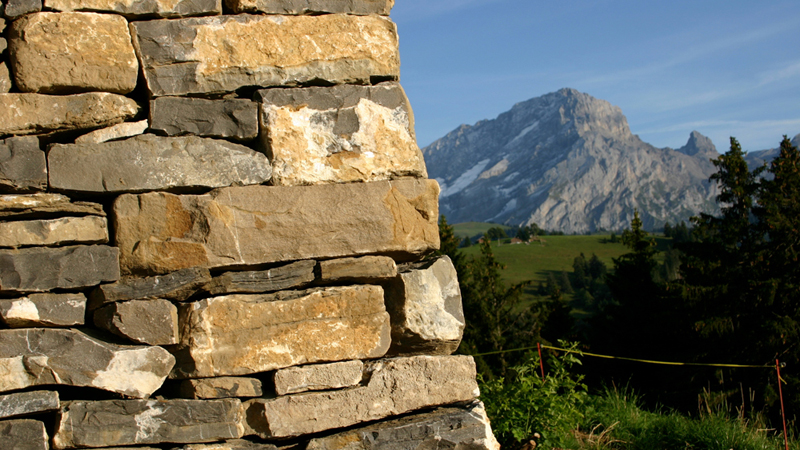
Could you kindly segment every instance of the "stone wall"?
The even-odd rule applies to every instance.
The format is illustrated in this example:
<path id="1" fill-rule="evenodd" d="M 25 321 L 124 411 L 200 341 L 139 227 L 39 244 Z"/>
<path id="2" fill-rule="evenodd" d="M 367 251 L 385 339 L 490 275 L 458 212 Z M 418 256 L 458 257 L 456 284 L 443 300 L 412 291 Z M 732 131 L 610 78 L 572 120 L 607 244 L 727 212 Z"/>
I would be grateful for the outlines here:
<path id="1" fill-rule="evenodd" d="M 399 84 L 398 34 L 388 15 L 394 0 L 44 0 L 42 0 L 6 0 L 0 7 L 0 230 L 0 449 L 110 448 L 208 450 L 410 448 L 498 448 L 478 397 L 473 359 L 452 354 L 460 342 L 464 321 L 455 269 L 447 257 L 422 259 L 438 247 L 438 184 L 429 179 L 415 138 L 412 108 Z"/>

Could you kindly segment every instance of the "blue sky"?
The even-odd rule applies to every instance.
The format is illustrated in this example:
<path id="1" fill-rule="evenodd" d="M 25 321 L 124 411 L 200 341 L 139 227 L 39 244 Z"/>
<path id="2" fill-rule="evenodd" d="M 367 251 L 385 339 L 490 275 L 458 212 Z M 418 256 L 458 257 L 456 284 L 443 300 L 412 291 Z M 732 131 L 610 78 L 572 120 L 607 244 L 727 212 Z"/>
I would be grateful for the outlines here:
<path id="1" fill-rule="evenodd" d="M 568 86 L 619 106 L 628 119 L 632 132 L 655 146 L 677 148 L 685 144 L 692 129 L 710 137 L 721 152 L 727 149 L 729 136 L 737 137 L 746 151 L 777 147 L 784 133 L 792 137 L 800 131 L 800 1 L 676 0 L 667 1 L 631 0 L 397 0 L 391 16 L 397 24 L 400 37 L 401 80 L 414 108 L 419 145 L 425 146 L 460 125 L 493 118 L 518 103 Z"/>

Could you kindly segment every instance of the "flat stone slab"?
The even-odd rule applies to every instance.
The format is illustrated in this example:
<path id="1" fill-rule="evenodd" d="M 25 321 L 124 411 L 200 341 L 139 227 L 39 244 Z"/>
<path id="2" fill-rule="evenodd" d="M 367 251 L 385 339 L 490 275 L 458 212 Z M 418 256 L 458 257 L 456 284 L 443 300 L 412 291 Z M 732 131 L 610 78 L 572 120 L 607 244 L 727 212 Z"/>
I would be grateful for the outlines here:
<path id="1" fill-rule="evenodd" d="M 489 419 L 481 402 L 477 401 L 464 408 L 438 408 L 431 412 L 412 415 L 402 418 L 379 423 L 324 437 L 314 438 L 307 445 L 306 450 L 331 450 L 380 449 L 384 448 L 395 449 L 445 449 L 499 450 L 500 446 L 492 432 Z"/>
<path id="2" fill-rule="evenodd" d="M 257 103 L 247 99 L 211 99 L 176 97 L 160 97 L 150 101 L 150 127 L 154 132 L 168 136 L 191 135 L 220 138 L 228 138 L 240 141 L 247 141 L 255 139 L 258 135 L 259 128 Z"/>
<path id="3" fill-rule="evenodd" d="M 111 303 L 94 311 L 93 319 L 95 325 L 112 333 L 135 343 L 151 345 L 171 345 L 179 343 L 178 317 L 177 309 L 172 302 L 162 299 L 149 299 L 147 300 L 135 300 Z"/>
<path id="4" fill-rule="evenodd" d="M 368 84 L 371 78 L 397 79 L 399 75 L 399 57 L 396 27 L 388 18 L 377 16 L 358 16 L 335 14 L 307 16 L 243 15 L 136 22 L 131 24 L 134 43 L 143 65 L 148 88 L 153 96 L 220 93 L 231 92 L 245 86 L 284 86 L 323 81 L 334 84 Z"/>
<path id="5" fill-rule="evenodd" d="M 360 361 L 344 361 L 335 363 L 310 365 L 281 369 L 275 372 L 274 378 L 275 390 L 278 395 L 284 395 L 310 391 L 332 390 L 355 386 L 361 383 L 364 373 L 364 363 Z"/>
<path id="6" fill-rule="evenodd" d="M 241 397 L 259 397 L 263 395 L 262 383 L 259 379 L 244 377 L 217 377 L 213 378 L 191 379 L 181 381 L 178 389 L 181 398 L 200 399 L 234 398 Z"/>
<path id="7" fill-rule="evenodd" d="M 119 15 L 76 12 L 53 13 L 49 12 L 41 12 L 27 15 L 13 22 L 8 30 L 10 61 L 16 87 L 23 92 L 66 94 L 81 92 L 100 91 L 127 94 L 136 87 L 139 65 L 132 43 L 127 21 Z M 98 39 L 102 39 L 102 45 L 98 45 Z"/>
<path id="8" fill-rule="evenodd" d="M 212 188 L 225 186 L 261 184 L 271 178 L 271 166 L 265 155 L 238 144 L 217 140 L 192 136 L 180 137 L 162 137 L 146 134 L 124 140 L 93 144 L 54 144 L 48 152 L 49 181 L 52 189 L 75 192 L 102 193 L 136 192 L 180 188 Z"/>
<path id="9" fill-rule="evenodd" d="M 400 260 L 410 260 L 439 246 L 438 225 L 438 184 L 433 180 L 409 180 L 399 181 L 295 187 L 258 186 L 223 188 L 204 195 L 178 195 L 159 193 L 120 196 L 114 203 L 115 242 L 120 247 L 122 271 L 127 274 L 157 274 L 194 266 L 214 268 L 252 265 L 310 259 L 322 259 L 370 254 L 385 254 Z"/>
<path id="10" fill-rule="evenodd" d="M 52 391 L 31 391 L 4 395 L 0 395 L 0 419 L 4 419 L 58 410 L 60 405 L 58 392 Z"/>
<path id="11" fill-rule="evenodd" d="M 21 136 L 0 140 L 0 191 L 11 192 L 26 192 L 47 190 L 47 171 L 45 154 L 39 147 L 39 138 L 32 136 Z"/>
<path id="12" fill-rule="evenodd" d="M 0 392 L 42 385 L 63 385 L 92 387 L 139 398 L 147 397 L 160 387 L 174 363 L 174 357 L 161 347 L 124 346 L 104 342 L 76 330 L 35 328 L 25 329 L 0 330 L 0 373 L 5 374 L 0 380 Z"/>
<path id="13" fill-rule="evenodd" d="M 67 293 L 63 294 L 47 293 L 31 294 L 25 297 L 10 299 L 0 299 L 0 316 L 5 324 L 12 328 L 35 327 L 67 327 L 84 325 L 87 300 L 83 293 Z"/>
<path id="14" fill-rule="evenodd" d="M 53 437 L 54 449 L 64 449 L 80 447 L 102 447 L 144 444 L 213 442 L 226 439 L 240 438 L 243 434 L 241 401 L 234 399 L 216 400 L 131 400 L 79 401 L 69 402 L 63 406 L 59 414 L 57 429 Z"/>
<path id="15" fill-rule="evenodd" d="M 99 143 L 136 136 L 143 134 L 148 127 L 148 120 L 143 120 L 136 122 L 125 122 L 90 132 L 75 139 L 75 144 L 86 144 Z"/>
<path id="16" fill-rule="evenodd" d="M 105 217 L 93 216 L 85 216 L 83 217 L 66 217 L 54 219 L 18 221 L 0 223 L 0 247 L 8 247 L 15 248 L 29 246 L 46 246 L 76 244 L 98 244 L 107 243 L 109 238 L 107 221 Z"/>
<path id="17" fill-rule="evenodd" d="M 120 95 L 102 92 L 92 92 L 65 96 L 58 96 L 30 93 L 16 93 L 0 94 L 0 136 L 9 134 L 22 135 L 44 133 L 55 131 L 74 130 L 96 128 L 116 124 L 134 116 L 140 108 L 135 101 Z"/>
<path id="18" fill-rule="evenodd" d="M 322 261 L 319 262 L 320 271 L 319 282 L 347 281 L 366 282 L 372 282 L 391 279 L 397 276 L 397 266 L 392 258 L 381 256 L 364 256 L 355 258 L 344 258 Z"/>
<path id="19" fill-rule="evenodd" d="M 364 15 L 372 14 L 389 15 L 395 0 L 352 0 L 346 1 L 324 0 L 229 0 L 225 3 L 234 13 L 251 12 L 256 12 L 272 14 L 303 14 L 326 13 L 338 13 Z"/>
<path id="20" fill-rule="evenodd" d="M 0 421 L 0 448 L 18 450 L 49 450 L 49 438 L 44 423 L 36 420 L 26 419 L 17 419 L 19 420 Z"/>
<path id="21" fill-rule="evenodd" d="M 351 426 L 425 408 L 473 400 L 479 395 L 474 362 L 470 356 L 420 356 L 383 360 L 370 365 L 368 369 L 370 377 L 367 385 L 349 389 L 282 396 L 272 399 L 256 399 L 246 402 L 248 424 L 247 434 L 254 433 L 263 438 L 291 437 Z"/>
<path id="22" fill-rule="evenodd" d="M 93 286 L 119 279 L 119 250 L 115 247 L 95 245 L 91 246 L 74 246 L 54 248 L 34 247 L 12 250 L 0 250 L 0 292 L 45 292 L 54 289 L 73 289 Z"/>
<path id="23" fill-rule="evenodd" d="M 69 198 L 61 194 L 45 193 L 37 193 L 33 194 L 18 194 L 0 195 L 0 219 L 7 220 L 15 220 L 71 216 L 95 215 L 105 217 L 105 212 L 100 204 L 88 202 L 71 202 Z"/>
<path id="24" fill-rule="evenodd" d="M 190 444 L 173 450 L 279 450 L 279 447 L 272 444 L 260 442 L 255 442 L 243 439 L 237 439 L 211 444 Z M 282 448 L 292 448 L 290 446 Z"/>
<path id="25" fill-rule="evenodd" d="M 384 309 L 382 289 L 378 286 L 351 286 L 299 291 L 285 291 L 275 294 L 222 296 L 180 306 L 181 346 L 174 350 L 177 361 L 172 378 L 192 378 L 252 374 L 307 363 L 376 358 L 383 356 L 389 345 L 389 318 Z"/>
<path id="26" fill-rule="evenodd" d="M 299 185 L 386 180 L 407 177 L 428 178 L 423 157 L 414 137 L 413 116 L 404 92 L 398 83 L 388 82 L 373 86 L 343 86 L 261 90 L 256 96 L 261 102 L 261 139 L 273 165 L 273 185 Z"/>
<path id="27" fill-rule="evenodd" d="M 413 354 L 446 355 L 452 354 L 459 346 L 465 325 L 460 289 L 456 271 L 449 257 L 444 256 L 435 260 L 413 265 L 399 274 L 395 279 L 385 284 L 387 309 L 392 317 L 392 347 L 389 354 Z"/>
<path id="28" fill-rule="evenodd" d="M 44 0 L 44 6 L 48 9 L 59 11 L 84 11 L 113 12 L 130 18 L 149 17 L 179 17 L 205 15 L 215 15 L 222 14 L 222 0 L 153 0 L 149 1 L 129 0 Z"/>
<path id="29" fill-rule="evenodd" d="M 316 266 L 316 261 L 305 260 L 261 271 L 249 271 L 227 272 L 215 278 L 203 287 L 203 291 L 210 295 L 215 295 L 235 293 L 263 293 L 302 287 L 314 281 L 315 277 L 314 271 Z"/>
<path id="30" fill-rule="evenodd" d="M 5 0 L 4 5 L 3 11 L 2 11 L 6 18 L 13 20 L 26 14 L 36 12 L 42 10 L 42 0 Z"/>
<path id="31" fill-rule="evenodd" d="M 197 292 L 200 288 L 212 279 L 208 269 L 195 267 L 180 270 L 163 275 L 148 277 L 127 277 L 115 283 L 101 285 L 91 292 L 89 299 L 89 309 L 94 309 L 113 302 L 142 299 L 161 298 L 180 302 L 185 301 Z"/>

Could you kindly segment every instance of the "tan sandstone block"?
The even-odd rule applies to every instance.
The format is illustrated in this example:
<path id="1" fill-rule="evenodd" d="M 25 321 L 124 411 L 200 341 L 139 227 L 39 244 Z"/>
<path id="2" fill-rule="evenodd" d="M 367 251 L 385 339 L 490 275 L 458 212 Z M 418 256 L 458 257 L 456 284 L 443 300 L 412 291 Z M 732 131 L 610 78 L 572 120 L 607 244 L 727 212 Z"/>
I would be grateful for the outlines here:
<path id="1" fill-rule="evenodd" d="M 243 86 L 278 86 L 293 85 L 322 80 L 335 84 L 351 83 L 366 84 L 373 78 L 396 80 L 399 76 L 399 57 L 396 27 L 389 19 L 379 16 L 356 16 L 337 14 L 310 16 L 242 15 L 139 22 L 132 23 L 131 28 L 137 51 L 142 61 L 149 90 L 155 96 L 231 92 Z"/>
<path id="2" fill-rule="evenodd" d="M 358 385 L 362 381 L 364 366 L 363 361 L 345 361 L 327 364 L 319 364 L 285 368 L 277 371 L 274 376 L 275 390 L 278 395 L 283 395 L 311 391 L 339 389 Z"/>
<path id="3" fill-rule="evenodd" d="M 44 0 L 45 8 L 60 11 L 87 11 L 112 12 L 131 17 L 147 16 L 170 17 L 177 17 L 222 14 L 222 0 L 151 0 L 147 1 L 139 0 Z"/>
<path id="4" fill-rule="evenodd" d="M 43 12 L 27 15 L 11 24 L 9 34 L 9 50 L 16 87 L 23 92 L 54 93 L 61 94 L 92 91 L 103 91 L 125 94 L 135 89 L 138 73 L 138 65 L 126 19 L 116 15 L 88 13 L 58 13 Z"/>
<path id="5" fill-rule="evenodd" d="M 84 217 L 64 217 L 55 219 L 6 222 L 0 223 L 0 247 L 46 246 L 72 244 L 80 243 L 85 244 L 108 243 L 108 228 L 106 218 L 97 216 L 86 216 Z"/>
<path id="6" fill-rule="evenodd" d="M 233 295 L 216 297 L 180 306 L 181 346 L 174 350 L 177 361 L 172 378 L 192 378 L 252 374 L 306 363 L 373 358 L 381 357 L 389 347 L 390 323 L 383 302 L 383 290 L 378 286 L 352 286 L 300 291 L 285 291 L 274 294 L 258 295 Z"/>
<path id="7" fill-rule="evenodd" d="M 308 259 L 320 259 L 369 254 L 385 254 L 400 260 L 409 260 L 438 247 L 438 184 L 433 180 L 406 179 L 396 181 L 292 187 L 254 186 L 222 188 L 205 195 L 178 195 L 159 193 L 119 196 L 114 205 L 115 242 L 120 248 L 122 273 L 157 274 L 194 266 L 216 268 Z"/>

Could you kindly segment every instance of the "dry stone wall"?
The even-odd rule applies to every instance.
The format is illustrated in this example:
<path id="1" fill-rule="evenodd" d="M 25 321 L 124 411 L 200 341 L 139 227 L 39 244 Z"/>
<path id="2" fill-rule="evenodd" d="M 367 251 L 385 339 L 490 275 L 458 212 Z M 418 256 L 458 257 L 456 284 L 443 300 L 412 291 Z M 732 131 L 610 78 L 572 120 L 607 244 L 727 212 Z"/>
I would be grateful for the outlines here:
<path id="1" fill-rule="evenodd" d="M 473 359 L 454 354 L 465 326 L 455 270 L 449 258 L 424 259 L 438 247 L 438 184 L 428 177 L 414 134 L 413 112 L 399 83 L 398 33 L 388 16 L 394 0 L 63 0 L 3 0 L 0 8 L 0 449 L 99 448 L 206 450 L 427 448 L 498 449 L 479 397 Z"/>

